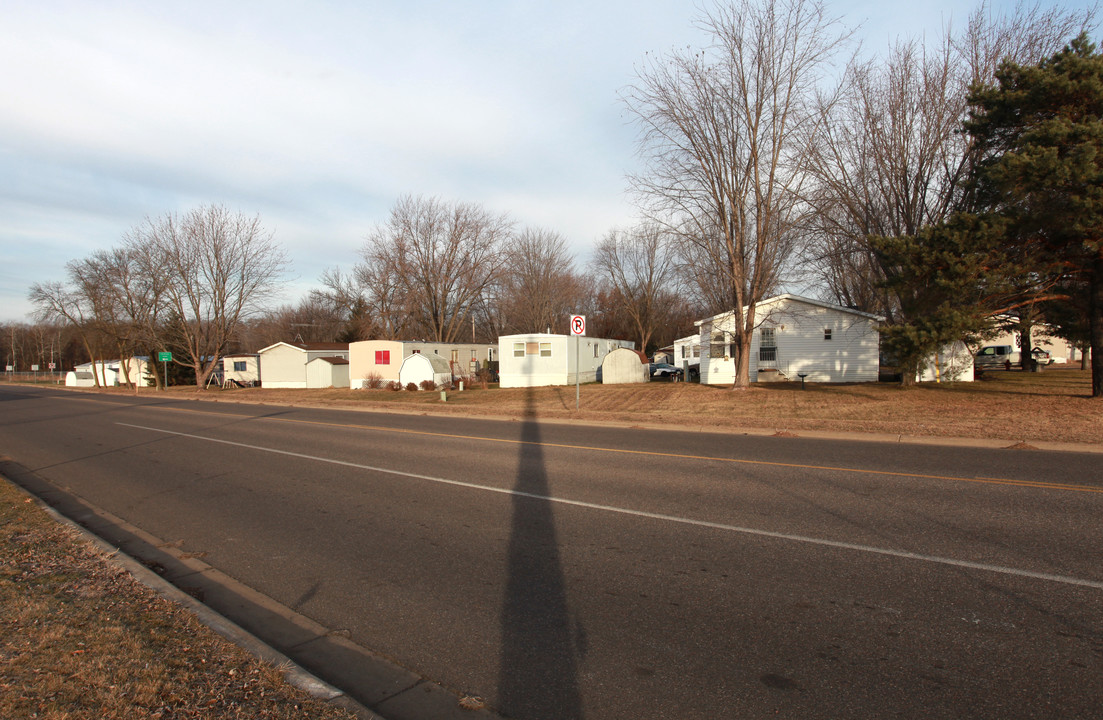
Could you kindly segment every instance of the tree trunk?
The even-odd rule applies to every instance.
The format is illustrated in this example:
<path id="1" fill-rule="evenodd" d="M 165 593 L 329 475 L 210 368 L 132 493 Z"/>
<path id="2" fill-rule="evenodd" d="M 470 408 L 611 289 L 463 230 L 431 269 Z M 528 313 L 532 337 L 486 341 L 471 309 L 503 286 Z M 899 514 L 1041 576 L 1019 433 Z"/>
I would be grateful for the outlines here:
<path id="1" fill-rule="evenodd" d="M 1022 371 L 1027 372 L 1037 372 L 1038 366 L 1033 357 L 1032 332 L 1032 324 L 1029 319 L 1020 318 L 1019 329 L 1020 353 L 1020 366 Z"/>
<path id="2" fill-rule="evenodd" d="M 1090 329 L 1092 381 L 1092 398 L 1098 398 L 1103 397 L 1103 250 L 1096 253 L 1089 282 L 1089 324 Z"/>
<path id="3" fill-rule="evenodd" d="M 742 331 L 735 334 L 734 341 L 731 346 L 734 353 L 732 357 L 735 368 L 735 374 L 731 390 L 749 390 L 749 369 L 750 349 L 753 331 L 749 333 Z"/>

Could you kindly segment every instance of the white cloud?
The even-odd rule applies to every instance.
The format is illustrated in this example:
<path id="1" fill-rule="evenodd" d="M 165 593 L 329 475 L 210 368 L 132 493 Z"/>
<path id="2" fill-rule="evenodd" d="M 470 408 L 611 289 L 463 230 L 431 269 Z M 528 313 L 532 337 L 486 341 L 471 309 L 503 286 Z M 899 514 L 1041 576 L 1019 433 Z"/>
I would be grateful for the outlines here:
<path id="1" fill-rule="evenodd" d="M 569 0 L 539 4 L 501 0 L 470 2 L 224 2 L 152 3 L 140 1 L 16 0 L 6 6 L 0 36 L 0 98 L 0 265 L 0 320 L 22 318 L 27 284 L 62 277 L 64 262 L 113 243 L 143 218 L 214 202 L 260 217 L 287 248 L 298 277 L 294 290 L 310 286 L 324 267 L 352 263 L 367 231 L 384 219 L 395 198 L 408 192 L 481 203 L 518 221 L 562 232 L 581 257 L 608 228 L 632 222 L 633 211 L 624 194 L 624 172 L 634 166 L 633 131 L 616 99 L 645 53 L 700 42 L 691 4 L 669 0 Z M 876 4 L 864 0 L 846 14 L 880 12 Z M 921 11 L 938 21 L 938 4 Z M 33 244 L 48 248 L 47 253 L 27 254 Z"/>

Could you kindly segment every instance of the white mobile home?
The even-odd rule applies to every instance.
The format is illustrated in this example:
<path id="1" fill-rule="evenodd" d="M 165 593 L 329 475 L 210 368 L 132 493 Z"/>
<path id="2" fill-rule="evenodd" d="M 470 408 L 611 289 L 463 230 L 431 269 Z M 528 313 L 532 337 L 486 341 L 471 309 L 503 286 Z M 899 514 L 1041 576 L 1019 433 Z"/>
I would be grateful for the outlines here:
<path id="1" fill-rule="evenodd" d="M 263 386 L 273 388 L 304 388 L 311 387 L 308 383 L 307 364 L 316 359 L 326 357 L 336 357 L 348 360 L 349 348 L 348 343 L 292 343 L 278 342 L 259 351 L 259 370 L 263 375 Z"/>
<path id="2" fill-rule="evenodd" d="M 596 381 L 597 370 L 608 353 L 618 348 L 634 349 L 634 342 L 586 337 L 539 333 L 501 336 L 498 342 L 500 360 L 499 371 L 501 388 L 567 385 L 575 384 L 577 380 L 584 383 Z"/>
<path id="3" fill-rule="evenodd" d="M 701 350 L 701 334 L 696 334 L 675 340 L 673 346 L 673 358 L 669 363 L 685 370 L 688 365 L 690 375 L 696 375 L 699 369 Z"/>
<path id="4" fill-rule="evenodd" d="M 879 318 L 874 315 L 808 298 L 785 294 L 762 301 L 755 306 L 755 329 L 750 350 L 750 381 L 755 382 L 778 380 L 798 380 L 802 374 L 809 382 L 877 382 L 879 367 Z M 727 312 L 699 321 L 700 371 L 701 382 L 709 384 L 731 384 L 735 377 L 735 362 L 733 358 L 733 313 Z"/>
<path id="5" fill-rule="evenodd" d="M 261 384 L 259 354 L 235 354 L 226 356 L 222 359 L 224 385 L 252 386 Z"/>
<path id="6" fill-rule="evenodd" d="M 498 349 L 495 345 L 481 344 L 443 343 L 416 341 L 371 340 L 351 343 L 349 347 L 350 373 L 350 385 L 353 389 L 366 387 L 369 378 L 376 377 L 385 382 L 400 380 L 400 373 L 405 359 L 414 354 L 437 355 L 448 364 L 451 377 L 462 378 L 473 377 L 478 371 L 486 368 L 488 363 L 498 360 Z"/>

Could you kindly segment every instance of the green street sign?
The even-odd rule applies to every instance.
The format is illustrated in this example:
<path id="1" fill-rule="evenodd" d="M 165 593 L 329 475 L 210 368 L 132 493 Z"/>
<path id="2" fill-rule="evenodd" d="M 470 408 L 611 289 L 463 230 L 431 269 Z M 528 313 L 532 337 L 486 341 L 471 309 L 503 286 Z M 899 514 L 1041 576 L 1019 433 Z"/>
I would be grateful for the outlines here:
<path id="1" fill-rule="evenodd" d="M 157 357 L 158 361 L 165 362 L 172 361 L 172 352 L 159 352 Z"/>

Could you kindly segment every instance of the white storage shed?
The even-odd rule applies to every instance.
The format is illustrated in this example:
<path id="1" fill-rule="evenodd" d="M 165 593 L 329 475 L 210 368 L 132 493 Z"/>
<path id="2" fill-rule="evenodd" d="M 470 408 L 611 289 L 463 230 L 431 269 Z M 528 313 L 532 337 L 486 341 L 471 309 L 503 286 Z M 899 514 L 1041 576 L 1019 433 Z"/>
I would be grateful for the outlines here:
<path id="1" fill-rule="evenodd" d="M 625 348 L 616 348 L 607 354 L 601 364 L 603 384 L 620 384 L 643 383 L 649 382 L 649 365 L 646 357 L 643 353 Z"/>
<path id="2" fill-rule="evenodd" d="M 317 357 L 306 364 L 306 388 L 349 388 L 349 362 L 346 358 L 336 357 Z"/>
<path id="3" fill-rule="evenodd" d="M 452 382 L 452 374 L 449 362 L 439 355 L 423 353 L 416 353 L 408 356 L 403 360 L 400 370 L 399 381 L 404 387 L 412 383 L 420 388 L 422 382 L 431 381 L 438 387 Z"/>

